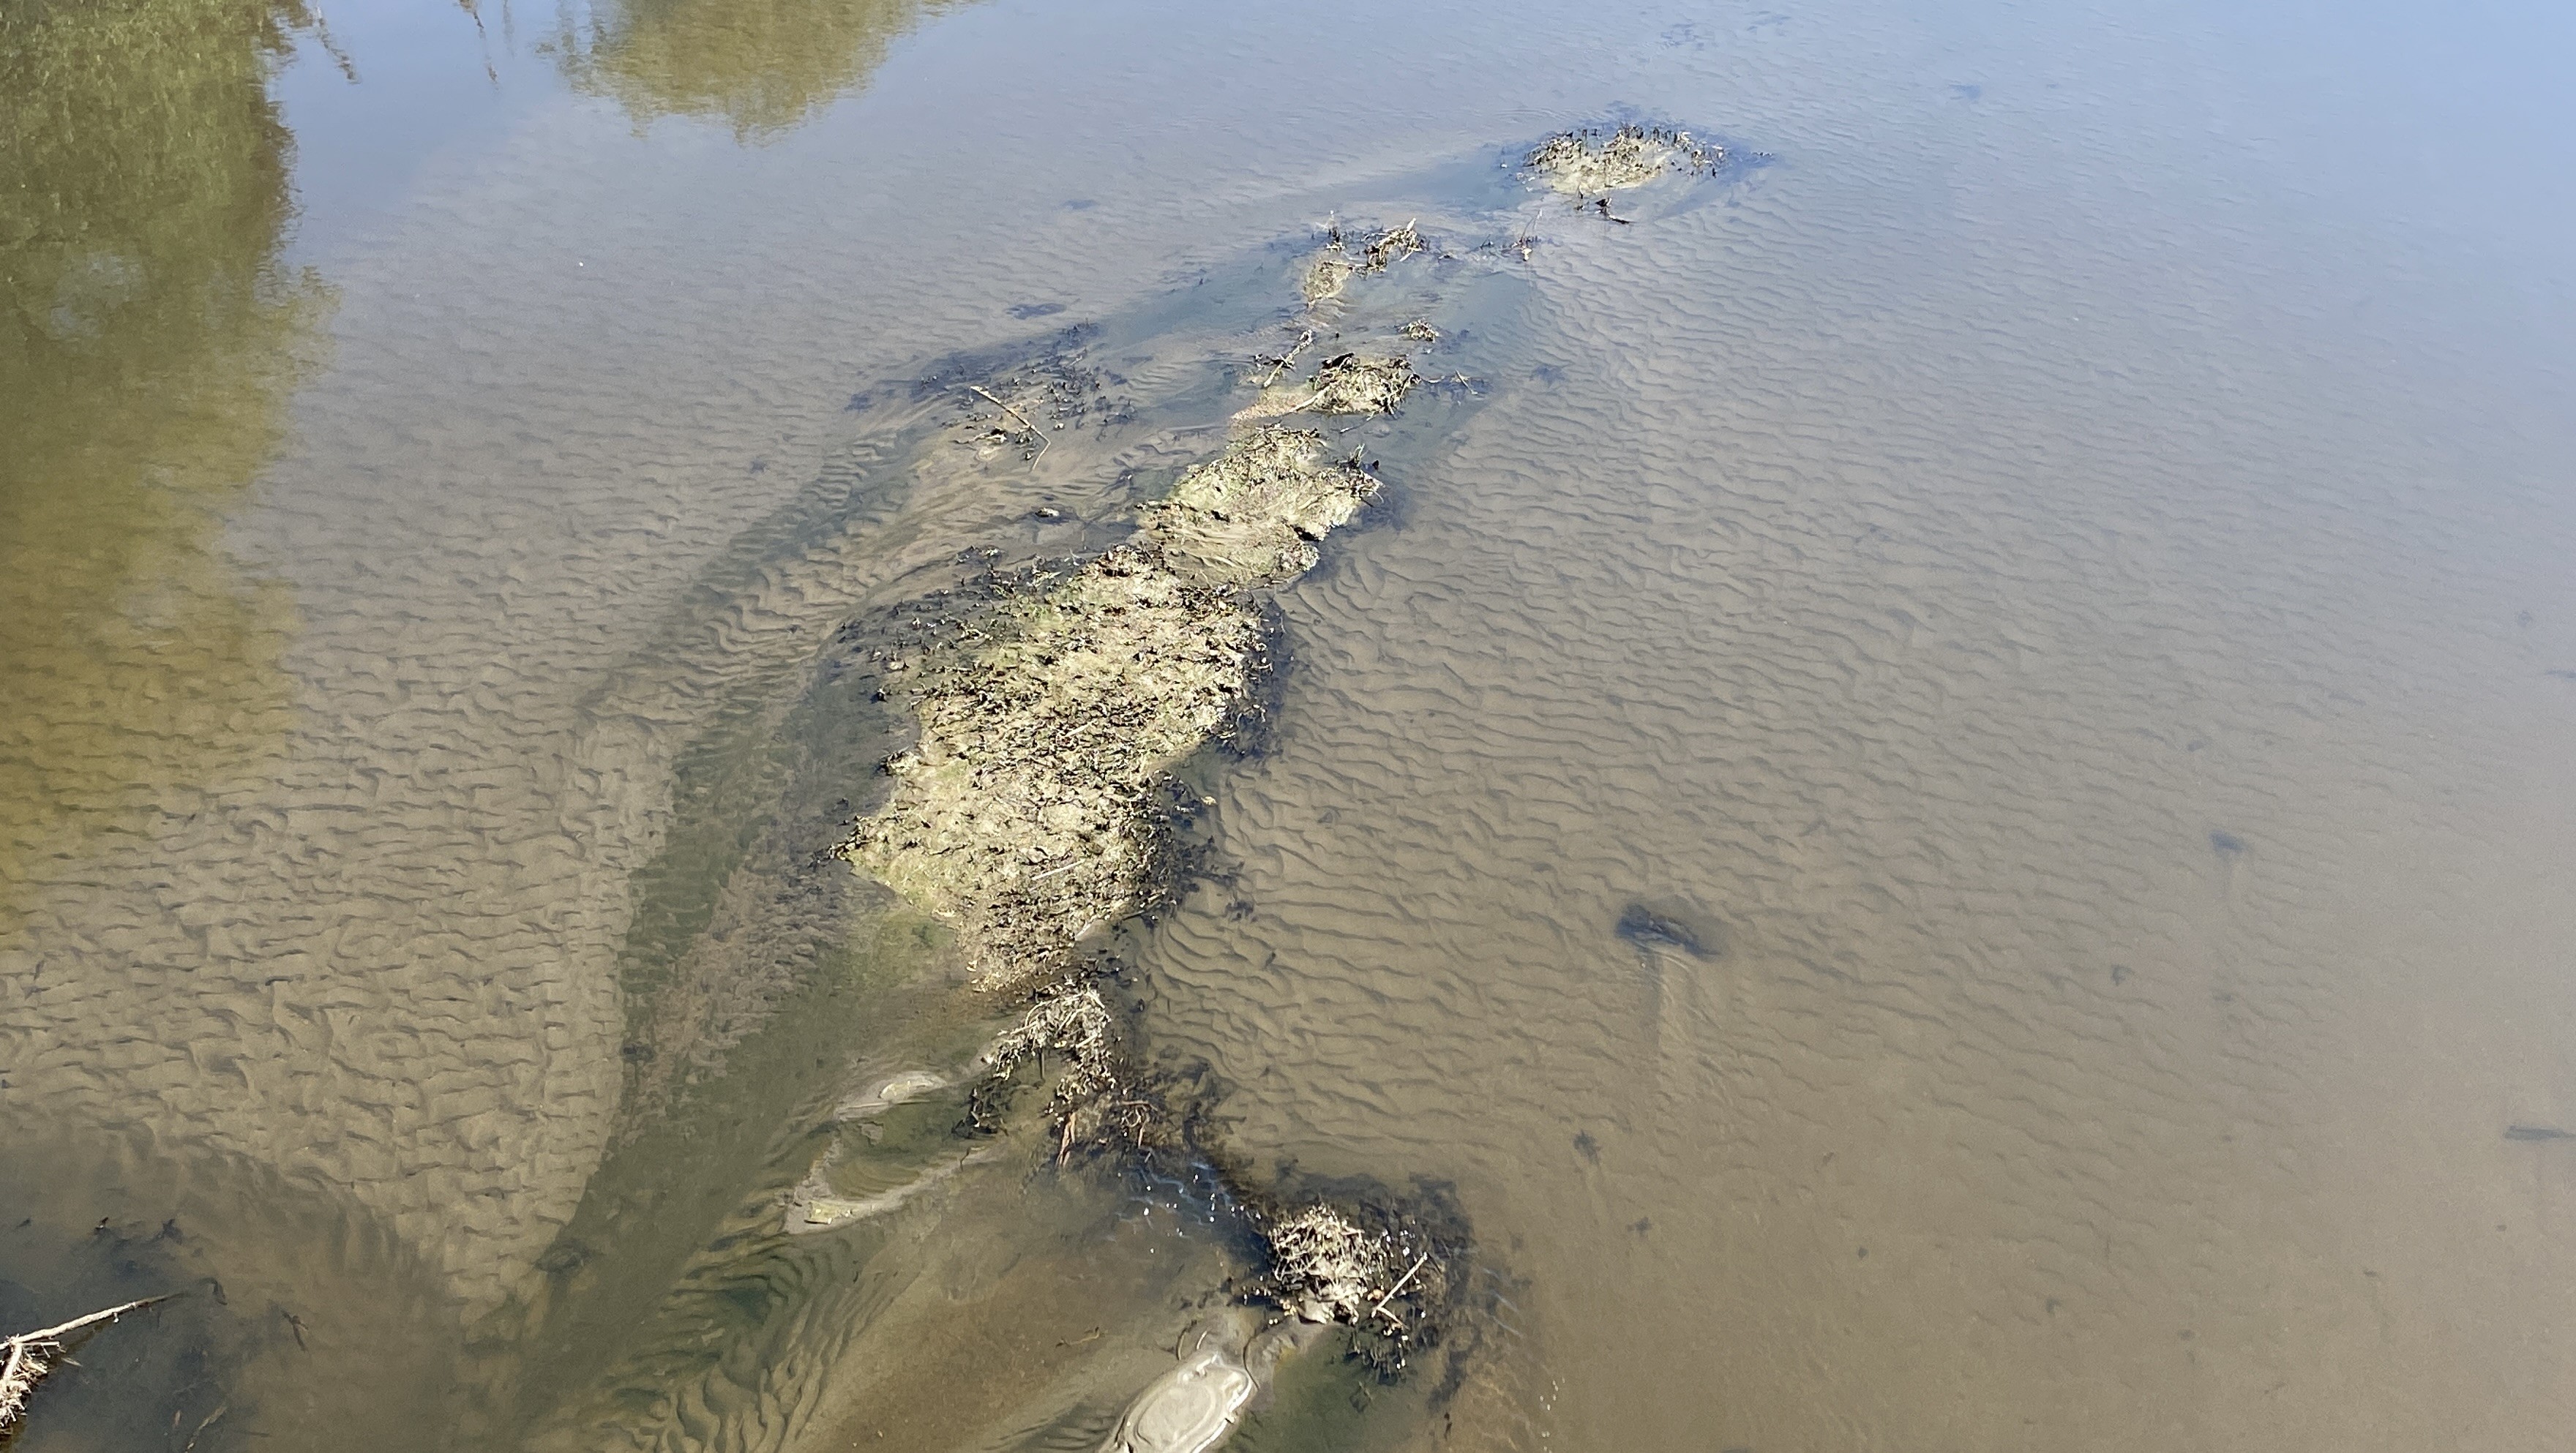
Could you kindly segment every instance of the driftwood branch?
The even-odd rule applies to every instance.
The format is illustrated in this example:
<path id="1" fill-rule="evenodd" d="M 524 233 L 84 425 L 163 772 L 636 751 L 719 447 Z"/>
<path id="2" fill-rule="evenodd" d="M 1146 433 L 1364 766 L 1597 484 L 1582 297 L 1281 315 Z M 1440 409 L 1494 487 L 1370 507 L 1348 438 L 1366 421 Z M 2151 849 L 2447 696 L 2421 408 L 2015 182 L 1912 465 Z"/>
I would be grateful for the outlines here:
<path id="1" fill-rule="evenodd" d="M 0 1339 L 0 1347 L 6 1348 L 5 1361 L 0 1361 L 0 1437 L 12 1431 L 22 1417 L 29 1397 L 38 1384 L 53 1371 L 65 1349 L 65 1340 L 125 1314 L 167 1300 L 167 1296 L 143 1299 L 84 1315 L 58 1325 Z"/>
<path id="2" fill-rule="evenodd" d="M 993 403 L 1027 428 L 1037 442 L 1037 455 L 1043 455 L 1049 442 L 1044 432 L 1012 405 L 979 386 L 968 385 L 969 390 Z"/>
<path id="3" fill-rule="evenodd" d="M 1372 1310 L 1372 1315 L 1384 1313 L 1395 1298 L 1430 1259 L 1427 1251 L 1395 1282 Z"/>

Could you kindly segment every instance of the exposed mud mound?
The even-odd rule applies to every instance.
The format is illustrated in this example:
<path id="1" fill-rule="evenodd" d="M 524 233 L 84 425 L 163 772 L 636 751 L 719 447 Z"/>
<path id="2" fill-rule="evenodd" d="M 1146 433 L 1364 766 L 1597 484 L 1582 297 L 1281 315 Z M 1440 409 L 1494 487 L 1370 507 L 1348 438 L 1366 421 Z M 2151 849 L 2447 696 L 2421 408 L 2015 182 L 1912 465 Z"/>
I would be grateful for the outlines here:
<path id="1" fill-rule="evenodd" d="M 1724 147 L 1695 141 L 1686 131 L 1631 125 L 1605 132 L 1597 128 L 1573 130 L 1550 137 L 1527 154 L 1522 164 L 1526 171 L 1556 191 L 1579 197 L 1639 186 L 1672 172 L 1705 173 L 1714 171 L 1727 160 Z"/>
<path id="2" fill-rule="evenodd" d="M 1325 439 L 1316 433 L 1270 426 L 1239 438 L 1222 456 L 1187 472 L 1166 496 L 1141 510 L 1147 531 L 1171 567 L 1206 582 L 1248 587 L 1280 585 L 1312 568 L 1319 559 L 1314 542 L 1351 519 L 1378 489 L 1378 480 L 1355 459 L 1327 461 Z"/>
<path id="3" fill-rule="evenodd" d="M 1383 272 L 1396 262 L 1424 250 L 1425 244 L 1412 221 L 1382 232 L 1353 253 L 1338 226 L 1330 231 L 1325 249 L 1309 267 L 1301 282 L 1301 295 L 1310 307 L 1338 297 L 1353 276 Z"/>
<path id="4" fill-rule="evenodd" d="M 1238 418 L 1263 418 L 1303 412 L 1332 415 L 1393 414 L 1413 387 L 1422 381 L 1404 356 L 1370 356 L 1354 352 L 1341 354 L 1320 364 L 1312 378 L 1299 384 L 1270 386 Z"/>
<path id="5" fill-rule="evenodd" d="M 1396 1377 L 1416 1352 L 1443 1343 L 1469 1247 L 1464 1224 L 1428 1191 L 1410 1197 L 1375 1187 L 1308 1187 L 1292 1194 L 1230 1159 L 1210 1129 L 1216 1094 L 1203 1075 L 1146 1061 L 1114 1000 L 1101 933 L 1167 894 L 1180 872 L 1175 829 L 1197 800 L 1177 786 L 1172 770 L 1252 710 L 1271 661 L 1265 595 L 1317 566 L 1319 540 L 1351 521 L 1381 489 L 1374 467 L 1313 431 L 1257 422 L 1137 510 L 1137 533 L 1100 554 L 992 578 L 983 605 L 886 657 L 884 695 L 911 707 L 918 741 L 883 764 L 896 786 L 883 808 L 854 822 L 839 851 L 854 866 L 952 928 L 976 990 L 1019 996 L 1020 1014 L 952 1084 L 966 1087 L 957 1136 L 986 1142 L 980 1156 L 1042 1136 L 1057 1167 L 1096 1163 L 1185 1191 L 1233 1228 L 1252 1265 L 1230 1294 L 1260 1334 L 1165 1375 L 1132 1404 L 1116 1435 L 1133 1448 L 1209 1447 L 1227 1435 L 1260 1373 L 1231 1349 L 1261 1347 L 1268 1359 L 1328 1336 L 1380 1377 Z M 1348 305 L 1323 322 L 1309 311 L 1292 315 L 1293 347 L 1255 361 L 1257 398 L 1238 421 L 1290 415 L 1392 416 L 1424 381 L 1397 347 L 1440 342 L 1417 297 L 1404 311 Z M 891 1210 L 968 1162 L 900 1159 L 886 1141 L 836 1166 L 826 1160 L 790 1200 L 788 1230 L 820 1230 Z M 1043 454 L 1055 422 L 1052 395 L 960 378 L 950 382 L 985 405 L 970 421 L 978 456 Z M 1310 311 L 1358 276 L 1385 272 L 1430 249 L 1410 222 L 1355 244 L 1336 230 L 1297 288 Z M 1302 378 L 1291 372 L 1324 331 L 1344 342 Z M 897 1163 L 882 1187 L 855 1174 L 861 1162 Z M 1091 394 L 1079 378 L 1064 394 L 1078 408 Z"/>
<path id="6" fill-rule="evenodd" d="M 861 820 L 841 850 L 850 862 L 959 930 L 979 989 L 1016 989 L 1063 967 L 1077 939 L 1125 914 L 1142 899 L 1156 857 L 1155 797 L 1166 766 L 1211 738 L 1249 693 L 1262 638 L 1259 616 L 1229 590 L 1184 576 L 1153 549 L 1128 546 L 1061 575 L 1041 573 L 953 645 L 911 668 L 922 681 L 909 695 L 920 724 L 920 743 L 884 766 L 899 784 L 884 812 Z"/>
<path id="7" fill-rule="evenodd" d="M 1249 700 L 1265 662 L 1263 617 L 1242 591 L 1290 581 L 1317 562 L 1312 542 L 1350 519 L 1378 485 L 1357 461 L 1326 462 L 1321 435 L 1266 427 L 1244 435 L 1145 508 L 1141 537 L 1087 563 L 1040 571 L 1002 591 L 998 608 L 918 659 L 888 666 L 916 682 L 906 694 L 920 724 L 919 744 L 884 764 L 899 785 L 885 810 L 856 823 L 840 852 L 857 867 L 961 931 L 977 988 L 1023 988 L 1063 969 L 1077 940 L 1137 909 L 1149 895 L 1163 838 L 1159 803 L 1168 766 L 1212 739 Z"/>

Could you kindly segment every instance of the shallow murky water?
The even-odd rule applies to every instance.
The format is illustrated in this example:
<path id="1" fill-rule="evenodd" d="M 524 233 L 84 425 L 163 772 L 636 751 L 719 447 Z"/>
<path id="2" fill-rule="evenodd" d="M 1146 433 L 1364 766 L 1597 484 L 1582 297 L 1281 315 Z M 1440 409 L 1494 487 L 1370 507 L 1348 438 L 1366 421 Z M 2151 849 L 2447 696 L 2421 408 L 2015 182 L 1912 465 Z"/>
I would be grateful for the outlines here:
<path id="1" fill-rule="evenodd" d="M 926 600 L 1019 561 L 1099 549 L 1247 403 L 1326 225 L 1419 221 L 1440 253 L 1355 295 L 1439 323 L 1421 370 L 1466 379 L 1353 431 L 1390 488 L 1277 602 L 1287 655 L 1259 753 L 1191 762 L 1193 886 L 1115 944 L 1138 1043 L 1213 1089 L 1213 1137 L 1263 1184 L 1434 1185 L 1474 1232 L 1473 1291 L 1449 1348 L 1392 1386 L 1305 1353 L 1235 1439 L 1240 1448 L 2555 1447 L 2576 1393 L 2558 1324 L 2576 1281 L 2576 605 L 2570 150 L 2563 19 L 2501 6 L 2462 14 L 1715 6 L 1311 8 L 662 0 L 585 9 L 42 0 L 0 21 L 0 1315 L 10 1329 L 169 1289 L 189 1294 L 98 1336 L 40 1396 L 20 1447 L 1093 1447 L 1248 1263 L 1224 1197 L 1071 1163 L 1037 1126 L 959 1139 L 953 1083 L 898 1108 L 860 1103 L 901 1071 L 950 1082 L 1009 1009 L 957 987 L 958 946 L 826 857 L 907 728 L 869 662 Z M 1725 137 L 1741 164 L 1604 218 L 1517 184 L 1502 163 L 1552 130 L 1629 115 Z M 1053 372 L 1101 387 L 1038 459 L 973 447 L 968 384 Z M 807 1234 L 816 1195 L 888 1209 Z"/>

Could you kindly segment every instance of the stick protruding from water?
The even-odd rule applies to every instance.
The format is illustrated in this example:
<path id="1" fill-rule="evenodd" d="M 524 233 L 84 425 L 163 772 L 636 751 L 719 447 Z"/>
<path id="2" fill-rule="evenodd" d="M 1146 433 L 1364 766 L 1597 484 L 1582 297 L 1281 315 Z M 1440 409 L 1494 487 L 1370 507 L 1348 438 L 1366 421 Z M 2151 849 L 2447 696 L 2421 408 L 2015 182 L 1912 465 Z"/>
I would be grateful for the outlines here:
<path id="1" fill-rule="evenodd" d="M 27 1401 L 38 1384 L 52 1372 L 65 1350 L 65 1339 L 168 1298 L 164 1296 L 138 1300 L 85 1315 L 57 1325 L 0 1339 L 0 1347 L 5 1347 L 5 1361 L 0 1361 L 0 1438 L 13 1431 L 23 1416 Z"/>

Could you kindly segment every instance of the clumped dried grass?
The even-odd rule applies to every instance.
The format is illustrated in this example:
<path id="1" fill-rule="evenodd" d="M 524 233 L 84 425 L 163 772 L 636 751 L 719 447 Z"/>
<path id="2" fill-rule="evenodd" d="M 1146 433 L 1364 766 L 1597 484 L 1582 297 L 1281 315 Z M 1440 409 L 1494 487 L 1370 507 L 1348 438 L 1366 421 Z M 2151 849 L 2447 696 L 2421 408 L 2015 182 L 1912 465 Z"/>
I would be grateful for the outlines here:
<path id="1" fill-rule="evenodd" d="M 1437 1238 L 1422 1221 L 1387 1205 L 1343 1204 L 1323 1199 L 1260 1218 L 1271 1261 L 1253 1291 L 1306 1321 L 1346 1325 L 1361 1334 L 1353 1349 L 1384 1375 L 1401 1372 L 1412 1352 L 1438 1342 L 1444 1314 L 1452 1310 L 1460 1245 Z"/>
<path id="2" fill-rule="evenodd" d="M 1390 414 L 1397 410 L 1410 390 L 1421 381 L 1404 356 L 1380 356 L 1346 353 L 1323 362 L 1310 379 L 1292 384 L 1275 384 L 1264 389 L 1258 399 L 1239 414 L 1239 418 L 1267 418 L 1299 413 L 1335 415 Z"/>
<path id="3" fill-rule="evenodd" d="M 1073 980 L 1038 996 L 1029 1006 L 1020 1023 L 1000 1035 L 986 1053 L 994 1080 L 1008 1079 L 1021 1065 L 1053 1054 L 1065 1069 L 1057 1083 L 1057 1096 L 1064 1101 L 1088 1100 L 1115 1088 L 1118 1069 L 1112 1017 L 1096 986 Z"/>
<path id="4" fill-rule="evenodd" d="M 1723 147 L 1696 141 L 1686 131 L 1628 125 L 1606 132 L 1595 127 L 1565 132 L 1543 141 L 1525 156 L 1522 166 L 1557 191 L 1579 197 L 1642 185 L 1669 172 L 1704 172 L 1716 170 L 1727 158 Z"/>
<path id="5" fill-rule="evenodd" d="M 1369 1232 L 1330 1205 L 1315 1205 L 1296 1212 L 1269 1228 L 1273 1259 L 1271 1284 L 1285 1306 L 1312 1321 L 1337 1321 L 1356 1324 L 1369 1317 L 1406 1267 L 1389 1235 Z"/>
<path id="6" fill-rule="evenodd" d="M 1425 244 L 1412 220 L 1401 226 L 1380 232 L 1361 246 L 1356 256 L 1338 226 L 1330 230 L 1325 248 L 1313 261 L 1301 281 L 1301 296 L 1310 307 L 1339 296 L 1353 276 L 1382 272 L 1396 262 L 1424 250 Z"/>
<path id="7" fill-rule="evenodd" d="M 1098 984 L 1071 977 L 1038 993 L 1019 1022 L 988 1049 L 989 1075 L 969 1098 L 969 1120 L 986 1132 L 1000 1128 L 1003 1111 L 1014 1096 L 1018 1072 L 1027 1065 L 1056 1069 L 1046 1119 L 1057 1135 L 1057 1162 L 1067 1162 L 1076 1150 L 1151 1153 L 1185 1149 L 1187 1136 L 1182 1116 L 1172 1110 L 1164 1079 L 1138 1067 L 1126 1052 Z"/>

